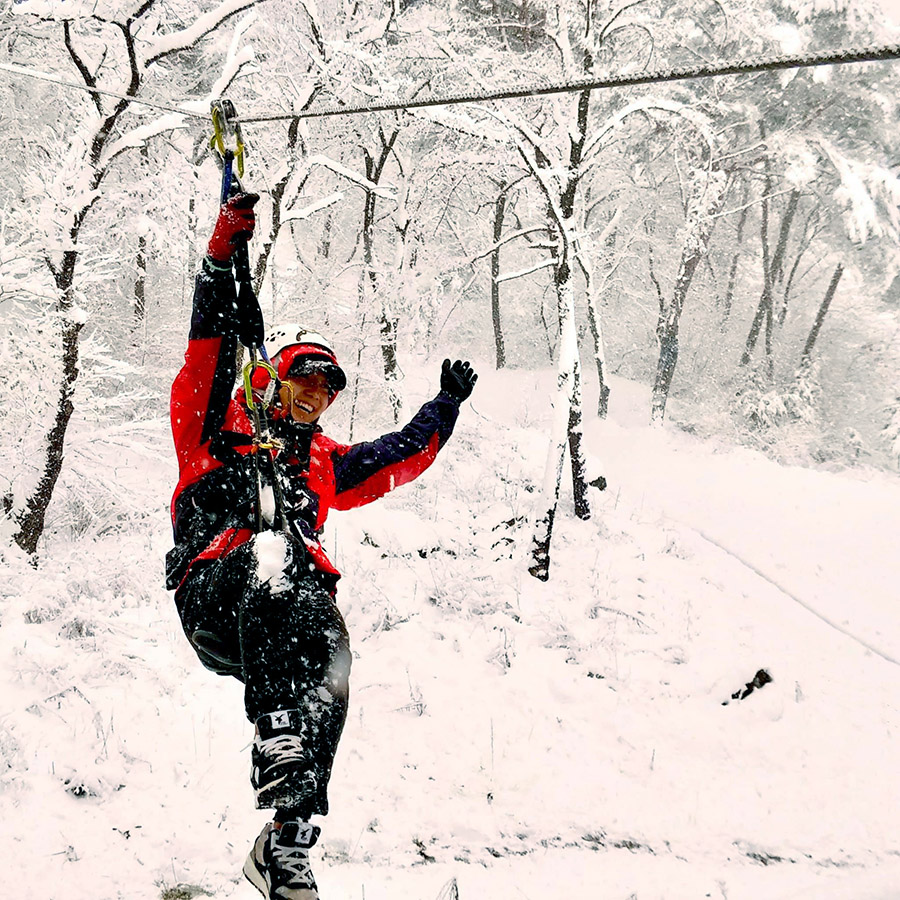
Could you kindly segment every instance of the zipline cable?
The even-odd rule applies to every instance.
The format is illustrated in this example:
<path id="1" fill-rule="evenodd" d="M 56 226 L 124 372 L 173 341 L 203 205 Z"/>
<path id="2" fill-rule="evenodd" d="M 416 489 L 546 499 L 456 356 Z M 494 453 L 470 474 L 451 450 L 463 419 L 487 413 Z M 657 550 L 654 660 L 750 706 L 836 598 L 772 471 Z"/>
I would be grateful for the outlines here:
<path id="1" fill-rule="evenodd" d="M 511 87 L 489 91 L 449 94 L 379 103 L 368 103 L 355 106 L 337 105 L 314 108 L 297 113 L 241 116 L 234 121 L 242 124 L 274 122 L 427 108 L 595 90 L 667 83 L 714 77 L 858 63 L 894 61 L 900 59 L 900 45 L 894 45 L 821 54 L 781 56 L 757 61 L 744 60 L 728 64 L 706 64 L 694 67 L 653 71 L 645 73 L 596 78 L 592 77 L 565 82 L 545 83 L 523 87 Z M 160 110 L 206 120 L 209 113 L 169 105 L 66 80 L 19 65 L 0 63 L 0 71 L 38 79 L 70 88 L 123 100 Z M 182 102 L 187 103 L 206 102 L 195 98 Z"/>
<path id="2" fill-rule="evenodd" d="M 435 96 L 396 102 L 354 106 L 335 106 L 309 110 L 298 113 L 270 116 L 245 116 L 238 119 L 242 123 L 254 123 L 412 109 L 548 95 L 589 90 L 645 85 L 721 76 L 855 63 L 890 61 L 900 59 L 900 44 L 881 47 L 818 55 L 776 57 L 759 61 L 741 61 L 726 65 L 708 64 L 690 68 L 663 70 L 640 74 L 613 76 L 605 78 L 587 78 L 561 83 L 535 85 L 525 88 L 514 87 L 492 91 Z"/>
<path id="3" fill-rule="evenodd" d="M 80 83 L 58 78 L 47 73 L 14 64 L 0 63 L 0 70 L 13 74 L 33 78 L 66 87 L 131 102 L 166 112 L 171 112 L 202 119 L 207 122 L 209 115 L 208 111 L 198 112 L 189 109 L 179 108 L 153 101 L 146 100 L 139 97 L 118 93 Z M 188 103 L 204 102 L 197 99 L 182 101 Z"/>

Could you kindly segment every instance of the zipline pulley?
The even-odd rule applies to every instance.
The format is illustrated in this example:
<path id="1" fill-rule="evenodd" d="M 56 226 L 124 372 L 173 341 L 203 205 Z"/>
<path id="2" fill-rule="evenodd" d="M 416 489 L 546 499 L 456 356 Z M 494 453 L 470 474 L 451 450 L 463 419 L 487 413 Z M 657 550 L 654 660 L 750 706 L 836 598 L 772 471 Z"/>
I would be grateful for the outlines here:
<path id="1" fill-rule="evenodd" d="M 208 145 L 218 153 L 223 173 L 221 203 L 225 202 L 231 194 L 241 190 L 240 180 L 244 174 L 244 161 L 245 147 L 240 123 L 236 121 L 237 115 L 233 102 L 227 99 L 222 99 L 211 102 L 211 113 L 213 125 L 213 134 Z M 235 161 L 237 165 L 237 177 L 234 176 L 233 169 Z M 232 190 L 236 185 L 237 191 Z"/>

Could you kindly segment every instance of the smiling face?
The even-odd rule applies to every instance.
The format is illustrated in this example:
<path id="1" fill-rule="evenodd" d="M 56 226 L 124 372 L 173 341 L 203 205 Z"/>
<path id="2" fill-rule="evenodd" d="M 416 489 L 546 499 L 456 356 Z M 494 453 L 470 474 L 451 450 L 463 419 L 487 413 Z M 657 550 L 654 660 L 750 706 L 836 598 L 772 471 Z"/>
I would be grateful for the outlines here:
<path id="1" fill-rule="evenodd" d="M 291 376 L 284 379 L 278 393 L 283 408 L 289 410 L 294 421 L 307 424 L 315 422 L 328 406 L 330 402 L 328 382 L 324 374 L 319 372 L 300 376 Z"/>

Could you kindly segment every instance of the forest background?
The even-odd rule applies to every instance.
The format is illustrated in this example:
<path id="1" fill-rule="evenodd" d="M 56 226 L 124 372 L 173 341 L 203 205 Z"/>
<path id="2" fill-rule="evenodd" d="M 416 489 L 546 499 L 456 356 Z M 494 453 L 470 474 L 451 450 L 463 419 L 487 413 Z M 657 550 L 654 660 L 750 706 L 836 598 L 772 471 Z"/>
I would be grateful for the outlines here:
<path id="1" fill-rule="evenodd" d="M 891 62 L 783 71 L 398 112 L 245 123 L 247 186 L 263 195 L 251 261 L 266 320 L 304 322 L 330 335 L 352 374 L 341 425 L 351 439 L 361 403 L 401 420 L 403 360 L 455 352 L 497 369 L 558 367 L 558 394 L 546 483 L 549 533 L 565 450 L 570 452 L 576 490 L 594 477 L 578 446 L 582 417 L 607 414 L 610 373 L 653 386 L 647 419 L 762 449 L 785 462 L 896 467 L 900 446 L 897 65 Z M 425 2 L 300 4 L 275 0 L 210 3 L 28 0 L 6 5 L 0 17 L 0 60 L 86 87 L 82 90 L 1 70 L 0 317 L 6 339 L 0 397 L 4 545 L 35 555 L 51 508 L 53 529 L 91 529 L 103 490 L 114 507 L 116 491 L 99 466 L 66 475 L 65 436 L 73 416 L 105 435 L 165 416 L 168 385 L 183 349 L 192 282 L 217 206 L 218 172 L 208 148 L 210 101 L 227 94 L 246 118 L 501 87 L 891 43 L 898 31 L 873 1 L 546 3 L 535 0 L 464 0 L 439 9 Z M 543 578 L 549 537 L 537 530 L 534 573 Z M 68 479 L 64 496 L 50 506 L 61 473 Z"/>
<path id="2" fill-rule="evenodd" d="M 789 2 L 385 2 L 29 0 L 0 3 L 0 359 L 0 685 L 0 846 L 8 848 L 3 895 L 123 898 L 251 895 L 239 868 L 259 825 L 245 774 L 250 737 L 237 683 L 209 675 L 190 650 L 162 581 L 176 465 L 168 431 L 168 391 L 185 349 L 193 280 L 218 208 L 219 173 L 209 149 L 209 101 L 228 95 L 246 121 L 246 186 L 262 195 L 250 261 L 268 324 L 297 320 L 330 335 L 351 381 L 325 424 L 339 441 L 379 435 L 434 391 L 443 356 L 470 358 L 482 377 L 446 451 L 424 477 L 373 506 L 329 521 L 325 546 L 345 575 L 339 599 L 354 639 L 353 706 L 315 869 L 325 896 L 680 898 L 894 899 L 900 884 L 896 592 L 900 437 L 897 62 L 841 65 L 381 113 L 291 119 L 302 112 L 782 56 L 837 52 L 900 42 L 889 5 L 870 0 Z M 775 680 L 737 704 L 727 700 L 763 666 Z"/>

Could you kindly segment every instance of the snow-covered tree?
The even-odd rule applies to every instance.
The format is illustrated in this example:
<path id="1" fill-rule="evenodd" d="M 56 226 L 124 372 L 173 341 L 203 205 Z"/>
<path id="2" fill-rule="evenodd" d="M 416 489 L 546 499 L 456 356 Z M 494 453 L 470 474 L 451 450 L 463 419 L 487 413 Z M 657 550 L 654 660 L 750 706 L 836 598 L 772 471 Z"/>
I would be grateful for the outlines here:
<path id="1" fill-rule="evenodd" d="M 62 468 L 66 433 L 73 410 L 73 394 L 78 373 L 79 338 L 89 312 L 79 285 L 84 249 L 81 236 L 90 212 L 102 202 L 106 179 L 118 161 L 151 138 L 183 126 L 185 117 L 175 111 L 141 123 L 129 116 L 147 81 L 157 81 L 170 56 L 199 47 L 203 38 L 241 10 L 252 5 L 253 0 L 229 0 L 206 11 L 196 10 L 187 21 L 151 0 L 138 5 L 112 1 L 100 7 L 77 3 L 67 7 L 27 0 L 14 8 L 22 27 L 42 37 L 29 61 L 51 71 L 51 75 L 78 79 L 86 91 L 67 103 L 53 147 L 55 154 L 42 174 L 31 173 L 40 202 L 40 215 L 18 226 L 29 230 L 55 285 L 53 310 L 60 334 L 55 410 L 46 425 L 43 461 L 36 479 L 23 490 L 10 490 L 3 505 L 15 523 L 14 540 L 28 553 L 34 554 L 44 526 L 45 515 Z M 212 92 L 213 97 L 227 87 L 250 56 L 235 53 L 227 58 Z M 119 96 L 108 98 L 102 91 L 111 91 Z"/>

